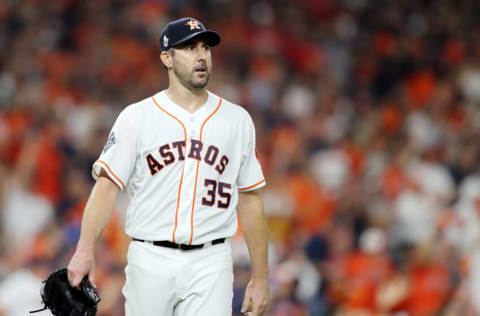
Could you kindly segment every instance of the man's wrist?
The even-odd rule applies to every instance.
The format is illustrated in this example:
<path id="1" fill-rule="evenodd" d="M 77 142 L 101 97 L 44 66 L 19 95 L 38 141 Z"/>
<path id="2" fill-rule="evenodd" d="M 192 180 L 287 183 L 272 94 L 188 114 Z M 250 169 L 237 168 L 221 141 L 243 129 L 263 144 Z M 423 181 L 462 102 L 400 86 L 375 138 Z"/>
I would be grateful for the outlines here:
<path id="1" fill-rule="evenodd" d="M 254 280 L 262 281 L 270 279 L 269 278 L 269 273 L 267 272 L 257 273 L 253 272 L 251 276 L 251 279 Z"/>
<path id="2" fill-rule="evenodd" d="M 94 243 L 89 242 L 79 241 L 77 245 L 76 249 L 78 252 L 87 253 L 93 253 L 94 251 Z"/>

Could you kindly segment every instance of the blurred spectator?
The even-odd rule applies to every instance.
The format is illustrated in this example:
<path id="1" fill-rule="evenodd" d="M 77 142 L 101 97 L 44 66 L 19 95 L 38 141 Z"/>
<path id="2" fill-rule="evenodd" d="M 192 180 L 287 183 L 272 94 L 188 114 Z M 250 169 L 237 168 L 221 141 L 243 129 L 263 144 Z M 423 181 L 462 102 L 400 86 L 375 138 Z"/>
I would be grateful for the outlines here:
<path id="1" fill-rule="evenodd" d="M 16 316 L 25 315 L 26 311 L 38 310 L 42 308 L 41 300 L 39 300 L 39 288 L 41 287 L 44 275 L 49 273 L 45 265 L 40 265 L 36 263 L 32 266 L 23 268 L 11 272 L 7 278 L 3 279 L 0 285 L 0 315 L 7 315 Z M 52 315 L 47 311 L 38 313 L 38 315 Z"/>

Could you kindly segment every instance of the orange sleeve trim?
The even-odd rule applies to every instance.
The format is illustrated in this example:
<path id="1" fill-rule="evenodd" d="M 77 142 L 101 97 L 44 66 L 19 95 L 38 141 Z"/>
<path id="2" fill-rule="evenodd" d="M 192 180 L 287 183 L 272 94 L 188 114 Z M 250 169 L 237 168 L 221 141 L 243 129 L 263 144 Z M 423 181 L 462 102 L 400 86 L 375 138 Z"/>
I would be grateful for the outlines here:
<path id="1" fill-rule="evenodd" d="M 262 180 L 257 183 L 247 187 L 239 188 L 237 189 L 242 190 L 247 190 L 255 187 L 265 182 L 265 179 Z"/>
<path id="2" fill-rule="evenodd" d="M 175 220 L 174 229 L 172 233 L 172 239 L 174 243 L 175 241 L 175 234 L 177 229 L 178 223 L 178 214 L 179 206 L 181 198 L 181 191 L 183 180 L 184 173 L 184 169 L 185 163 L 182 168 L 182 170 L 179 187 L 178 192 L 177 200 L 177 204 L 175 214 Z M 186 129 L 183 123 L 176 117 L 168 112 L 159 105 L 154 97 L 152 95 L 152 99 L 155 105 L 162 111 L 179 122 L 179 123 L 182 127 L 184 132 L 185 142 L 185 148 L 186 150 L 187 140 L 187 136 Z M 198 170 L 198 165 L 197 167 L 197 172 Z"/>
<path id="3" fill-rule="evenodd" d="M 194 210 L 196 194 L 197 183 L 198 177 L 199 165 L 200 161 L 197 161 L 196 173 L 195 180 L 194 190 L 192 206 L 191 215 L 191 219 L 190 217 L 191 223 L 191 234 L 189 244 L 191 245 L 193 240 L 194 230 Z M 222 103 L 222 98 L 220 98 L 219 102 L 216 108 L 205 120 L 202 124 L 200 131 L 200 141 L 202 141 L 203 129 L 206 123 L 219 109 Z"/>
<path id="4" fill-rule="evenodd" d="M 99 163 L 106 167 L 110 174 L 121 184 L 123 190 L 124 188 L 125 190 L 125 186 L 121 179 L 114 173 L 108 165 L 108 164 L 103 161 L 99 160 L 98 160 L 94 163 Z"/>

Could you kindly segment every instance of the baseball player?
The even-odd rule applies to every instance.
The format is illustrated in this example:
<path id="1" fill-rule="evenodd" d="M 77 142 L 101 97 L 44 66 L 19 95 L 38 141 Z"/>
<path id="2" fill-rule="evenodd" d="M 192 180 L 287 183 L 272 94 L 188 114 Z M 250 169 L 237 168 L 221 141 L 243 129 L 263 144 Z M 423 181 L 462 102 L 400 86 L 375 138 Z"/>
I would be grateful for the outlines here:
<path id="1" fill-rule="evenodd" d="M 220 34 L 206 29 L 197 19 L 184 18 L 169 23 L 161 33 L 161 61 L 168 71 L 169 85 L 167 89 L 125 108 L 118 116 L 99 159 L 93 165 L 93 177 L 97 180 L 85 208 L 80 237 L 76 250 L 68 266 L 68 275 L 71 285 L 76 288 L 85 274 L 95 284 L 94 245 L 108 221 L 119 192 L 126 189 L 131 198 L 126 216 L 125 231 L 132 238 L 127 255 L 126 281 L 122 291 L 126 300 L 125 307 L 127 316 L 227 316 L 232 315 L 233 275 L 230 239 L 237 231 L 237 212 L 240 217 L 252 264 L 252 276 L 246 290 L 242 311 L 254 316 L 263 315 L 269 303 L 267 248 L 267 232 L 262 201 L 256 190 L 265 185 L 265 180 L 255 153 L 255 130 L 250 116 L 244 109 L 206 90 L 212 70 L 211 47 L 220 44 Z"/>

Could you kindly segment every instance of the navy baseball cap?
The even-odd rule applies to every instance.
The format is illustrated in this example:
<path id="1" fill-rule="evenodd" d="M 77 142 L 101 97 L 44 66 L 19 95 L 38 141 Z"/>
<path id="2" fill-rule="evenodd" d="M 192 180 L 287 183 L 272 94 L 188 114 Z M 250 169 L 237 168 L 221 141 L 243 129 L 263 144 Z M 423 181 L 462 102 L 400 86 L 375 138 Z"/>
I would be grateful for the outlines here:
<path id="1" fill-rule="evenodd" d="M 201 22 L 191 17 L 187 17 L 170 22 L 163 30 L 160 37 L 161 50 L 165 51 L 188 40 L 201 35 L 205 38 L 208 45 L 212 47 L 218 45 L 221 39 L 219 34 L 216 32 L 211 30 L 207 30 Z"/>

